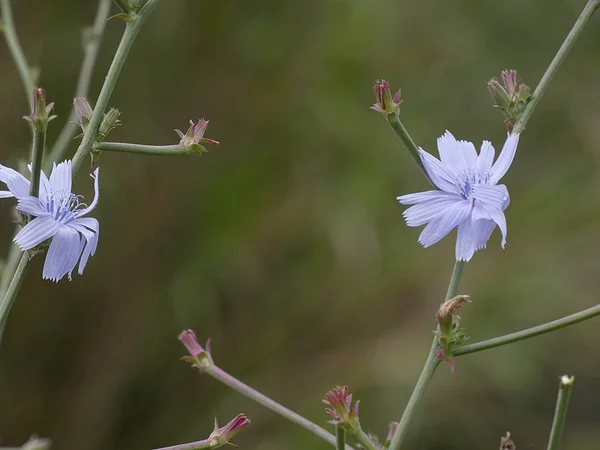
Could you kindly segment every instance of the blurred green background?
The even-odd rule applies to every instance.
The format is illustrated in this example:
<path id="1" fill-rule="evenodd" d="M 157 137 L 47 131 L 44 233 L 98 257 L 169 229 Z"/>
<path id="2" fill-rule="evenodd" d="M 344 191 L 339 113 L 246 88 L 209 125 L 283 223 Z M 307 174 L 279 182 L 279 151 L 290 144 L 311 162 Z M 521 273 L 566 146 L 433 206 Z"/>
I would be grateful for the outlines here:
<path id="1" fill-rule="evenodd" d="M 320 398 L 335 384 L 347 384 L 360 400 L 363 427 L 384 438 L 390 420 L 398 420 L 422 366 L 431 339 L 435 312 L 443 297 L 454 261 L 454 235 L 426 250 L 416 242 L 420 230 L 406 227 L 394 196 L 427 189 L 426 182 L 381 115 L 371 111 L 373 82 L 380 77 L 403 89 L 402 119 L 418 144 L 435 153 L 435 139 L 446 130 L 477 144 L 488 138 L 500 149 L 505 135 L 502 115 L 492 108 L 485 82 L 505 68 L 517 68 L 524 81 L 534 87 L 586 2 L 582 1 L 506 1 L 309 0 L 301 2 L 270 0 L 166 0 L 160 3 L 139 35 L 110 103 L 122 111 L 123 124 L 108 140 L 158 144 L 176 144 L 175 128 L 185 128 L 190 117 L 210 119 L 207 136 L 222 142 L 201 157 L 151 157 L 104 153 L 101 160 L 101 201 L 94 214 L 101 224 L 100 246 L 83 275 L 55 284 L 41 280 L 42 258 L 36 257 L 9 319 L 0 354 L 0 432 L 2 445 L 18 445 L 33 432 L 52 438 L 57 450 L 144 449 L 206 438 L 215 415 L 224 423 L 240 411 L 250 415 L 253 424 L 235 439 L 242 449 L 328 449 L 328 445 L 208 377 L 199 375 L 178 359 L 186 352 L 176 338 L 181 329 L 194 328 L 201 340 L 212 337 L 214 359 L 227 371 L 320 424 L 327 421 Z M 504 179 L 510 191 L 508 248 L 502 251 L 498 232 L 467 266 L 460 292 L 471 294 L 473 302 L 460 313 L 474 341 L 535 325 L 598 303 L 600 284 L 600 56 L 600 18 L 595 16 L 559 72 L 524 133 L 514 164 Z M 507 429 L 520 450 L 546 448 L 560 374 L 576 375 L 563 448 L 576 450 L 600 448 L 600 333 L 597 319 L 560 332 L 459 359 L 456 376 L 441 365 L 413 427 L 408 449 L 495 449 Z M 97 2 L 22 0 L 13 4 L 18 31 L 31 65 L 41 66 L 41 82 L 60 117 L 48 131 L 51 144 L 68 114 L 81 58 L 81 28 L 92 23 Z M 3 39 L 0 44 L 0 163 L 14 167 L 28 158 L 29 128 L 21 118 L 28 110 L 19 79 Z M 124 26 L 114 19 L 107 26 L 89 99 L 95 99 Z M 11 200 L 0 201 L 0 253 L 6 255 L 13 229 Z M 77 192 L 92 198 L 92 182 L 83 170 L 77 177 Z"/>

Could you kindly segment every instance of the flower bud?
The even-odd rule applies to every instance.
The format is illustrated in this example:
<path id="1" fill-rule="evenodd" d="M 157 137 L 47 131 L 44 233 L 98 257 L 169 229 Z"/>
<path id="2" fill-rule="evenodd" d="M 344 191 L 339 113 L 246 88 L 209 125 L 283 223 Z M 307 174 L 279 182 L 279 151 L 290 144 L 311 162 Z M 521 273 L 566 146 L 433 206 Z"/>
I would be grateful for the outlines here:
<path id="1" fill-rule="evenodd" d="M 191 356 L 181 357 L 184 361 L 192 363 L 193 367 L 203 370 L 213 365 L 212 358 L 210 352 L 210 339 L 206 345 L 206 350 L 200 345 L 193 330 L 189 329 L 181 332 L 178 338 L 186 348 Z"/>
<path id="2" fill-rule="evenodd" d="M 250 424 L 250 420 L 243 414 L 239 414 L 227 424 L 223 427 L 219 428 L 217 420 L 215 417 L 215 425 L 214 430 L 208 438 L 211 448 L 216 448 L 225 445 L 230 444 L 230 440 L 244 428 Z"/>
<path id="3" fill-rule="evenodd" d="M 110 132 L 113 129 L 121 124 L 119 119 L 121 112 L 115 108 L 110 108 L 109 111 L 104 114 L 103 119 L 101 123 L 96 137 L 96 141 L 100 142 L 104 140 Z"/>
<path id="4" fill-rule="evenodd" d="M 192 151 L 199 153 L 207 151 L 205 147 L 200 144 L 204 143 L 218 145 L 220 142 L 203 137 L 209 122 L 201 118 L 195 125 L 191 119 L 189 122 L 190 126 L 185 134 L 179 130 L 175 130 L 180 138 L 179 146 L 185 147 Z"/>
<path id="5" fill-rule="evenodd" d="M 355 434 L 360 428 L 358 413 L 359 409 L 359 400 L 352 406 L 352 394 L 349 394 L 348 390 L 348 386 L 338 386 L 326 394 L 326 398 L 322 402 L 329 407 L 324 410 L 334 420 L 328 421 L 336 426 L 336 424 L 341 426 L 348 431 Z"/>
<path id="6" fill-rule="evenodd" d="M 122 12 L 110 18 L 120 18 L 126 21 L 131 21 L 134 14 L 140 9 L 141 0 L 113 0 L 114 2 Z"/>
<path id="7" fill-rule="evenodd" d="M 510 438 L 511 437 L 511 433 L 507 431 L 504 437 L 501 438 L 500 446 L 500 450 L 516 450 L 516 446 Z"/>
<path id="8" fill-rule="evenodd" d="M 494 106 L 502 111 L 505 117 L 505 121 L 508 131 L 511 132 L 515 124 L 520 117 L 531 97 L 531 93 L 530 88 L 519 80 L 517 71 L 513 70 L 506 70 L 501 73 L 502 85 L 496 78 L 492 78 L 488 83 L 488 89 L 494 102 Z"/>
<path id="9" fill-rule="evenodd" d="M 46 104 L 45 92 L 44 89 L 38 88 L 33 91 L 32 111 L 30 115 L 22 117 L 26 120 L 29 121 L 36 130 L 41 132 L 45 132 L 49 122 L 57 117 L 56 115 L 49 115 L 52 111 L 54 103 Z"/>
<path id="10" fill-rule="evenodd" d="M 383 445 L 384 448 L 389 448 L 392 439 L 394 435 L 395 434 L 399 424 L 398 422 L 391 422 L 389 425 L 389 430 Z"/>
<path id="11" fill-rule="evenodd" d="M 376 83 L 374 88 L 377 102 L 370 108 L 374 110 L 386 114 L 399 113 L 399 106 L 401 102 L 401 89 L 392 97 L 389 85 L 385 80 L 378 81 Z"/>

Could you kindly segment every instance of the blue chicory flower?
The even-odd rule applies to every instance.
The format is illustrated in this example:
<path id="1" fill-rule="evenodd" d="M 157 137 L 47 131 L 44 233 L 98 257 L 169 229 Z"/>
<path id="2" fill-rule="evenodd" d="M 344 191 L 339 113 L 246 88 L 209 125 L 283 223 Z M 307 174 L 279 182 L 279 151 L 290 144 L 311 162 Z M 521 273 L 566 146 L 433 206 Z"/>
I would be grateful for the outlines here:
<path id="1" fill-rule="evenodd" d="M 98 168 L 93 172 L 95 195 L 89 207 L 80 201 L 81 196 L 71 193 L 72 175 L 71 161 L 67 160 L 54 166 L 49 180 L 42 171 L 40 183 L 39 197 L 29 196 L 30 182 L 25 177 L 13 169 L 0 165 L 0 180 L 7 185 L 9 191 L 0 191 L 0 198 L 15 197 L 18 201 L 17 210 L 35 217 L 15 235 L 14 241 L 23 251 L 30 250 L 48 239 L 52 238 L 47 254 L 43 270 L 43 278 L 57 282 L 66 275 L 71 279 L 72 272 L 79 261 L 78 273 L 82 274 L 90 255 L 94 255 L 98 243 L 99 223 L 95 218 L 83 217 L 93 210 L 97 204 L 99 191 L 98 180 Z"/>
<path id="2" fill-rule="evenodd" d="M 509 134 L 497 161 L 493 163 L 495 151 L 490 141 L 483 141 L 479 156 L 472 142 L 457 141 L 451 133 L 447 131 L 437 141 L 441 161 L 419 147 L 421 160 L 432 183 L 439 189 L 396 197 L 401 204 L 413 205 L 403 213 L 408 226 L 419 226 L 427 224 L 419 236 L 419 241 L 425 248 L 433 245 L 455 228 L 458 228 L 455 252 L 457 260 L 469 261 L 476 250 L 483 249 L 497 224 L 502 233 L 502 248 L 506 242 L 507 226 L 503 211 L 508 207 L 510 200 L 506 186 L 497 184 L 508 170 L 513 160 L 519 139 L 519 134 Z"/>

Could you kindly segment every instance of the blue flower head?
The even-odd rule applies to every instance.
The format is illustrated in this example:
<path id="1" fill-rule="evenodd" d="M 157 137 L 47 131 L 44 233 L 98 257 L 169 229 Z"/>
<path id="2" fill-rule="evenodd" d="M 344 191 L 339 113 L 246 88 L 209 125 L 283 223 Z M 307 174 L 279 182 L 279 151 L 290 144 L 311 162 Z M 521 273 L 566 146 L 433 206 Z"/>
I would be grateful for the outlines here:
<path id="1" fill-rule="evenodd" d="M 80 201 L 81 197 L 71 193 L 72 176 L 71 161 L 67 160 L 54 166 L 49 180 L 42 171 L 40 183 L 39 198 L 29 195 L 30 183 L 24 176 L 10 168 L 0 165 L 0 181 L 6 184 L 10 191 L 0 191 L 0 198 L 15 197 L 18 201 L 17 210 L 33 217 L 15 236 L 14 241 L 24 251 L 32 249 L 46 240 L 51 239 L 43 270 L 43 278 L 57 282 L 68 274 L 69 280 L 75 267 L 79 261 L 78 273 L 82 274 L 90 255 L 94 254 L 98 243 L 99 223 L 95 218 L 83 217 L 93 210 L 97 204 L 99 191 L 98 180 L 98 169 L 91 175 L 94 179 L 95 196 L 89 207 Z"/>
<path id="2" fill-rule="evenodd" d="M 498 158 L 494 164 L 495 150 L 489 141 L 483 142 L 479 155 L 472 143 L 465 141 L 457 141 L 451 133 L 447 131 L 438 140 L 439 160 L 421 148 L 419 150 L 421 160 L 432 183 L 439 189 L 396 197 L 401 204 L 413 205 L 403 213 L 408 226 L 417 226 L 426 225 L 419 237 L 419 241 L 425 248 L 433 245 L 454 229 L 458 228 L 455 252 L 457 260 L 469 261 L 477 250 L 484 248 L 494 228 L 498 226 L 502 234 L 502 248 L 506 242 L 507 226 L 503 211 L 508 207 L 510 200 L 506 186 L 497 184 L 508 170 L 514 158 L 520 134 L 509 134 Z"/>

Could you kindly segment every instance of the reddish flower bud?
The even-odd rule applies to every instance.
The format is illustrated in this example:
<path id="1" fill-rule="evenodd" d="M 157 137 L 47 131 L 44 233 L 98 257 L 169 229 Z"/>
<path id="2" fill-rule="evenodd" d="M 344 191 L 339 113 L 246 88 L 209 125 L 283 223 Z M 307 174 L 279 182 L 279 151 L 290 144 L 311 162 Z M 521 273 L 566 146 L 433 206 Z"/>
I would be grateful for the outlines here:
<path id="1" fill-rule="evenodd" d="M 203 137 L 209 122 L 201 118 L 195 125 L 191 119 L 189 122 L 190 126 L 185 134 L 179 130 L 175 130 L 180 138 L 179 146 L 185 147 L 198 152 L 204 152 L 208 151 L 200 144 L 204 143 L 208 144 L 219 145 L 218 141 L 206 138 Z"/>
<path id="2" fill-rule="evenodd" d="M 210 353 L 210 339 L 206 345 L 206 351 L 199 343 L 193 330 L 189 329 L 181 332 L 178 338 L 183 344 L 189 352 L 190 356 L 184 356 L 182 359 L 193 364 L 193 366 L 201 370 L 210 367 L 213 363 Z"/>
<path id="3" fill-rule="evenodd" d="M 388 433 L 384 442 L 383 447 L 385 448 L 389 448 L 392 439 L 398 427 L 398 422 L 391 422 L 389 425 Z"/>
<path id="4" fill-rule="evenodd" d="M 53 109 L 54 103 L 46 104 L 45 89 L 38 88 L 33 91 L 32 111 L 29 116 L 24 116 L 23 118 L 31 123 L 34 128 L 38 131 L 45 132 L 49 122 L 57 117 L 56 115 L 50 115 Z"/>
<path id="5" fill-rule="evenodd" d="M 531 97 L 531 93 L 529 87 L 519 80 L 517 71 L 511 69 L 503 71 L 501 75 L 502 81 L 502 86 L 496 78 L 492 78 L 488 83 L 488 89 L 494 102 L 494 106 L 502 111 L 505 116 L 505 121 L 508 131 L 511 132 L 515 123 L 520 117 Z"/>
<path id="6" fill-rule="evenodd" d="M 374 88 L 377 102 L 370 108 L 374 110 L 386 114 L 390 114 L 399 112 L 399 105 L 401 102 L 401 89 L 392 97 L 389 85 L 385 80 L 378 81 L 376 83 Z"/>
<path id="7" fill-rule="evenodd" d="M 239 414 L 227 424 L 223 427 L 219 428 L 217 420 L 215 417 L 215 426 L 214 430 L 209 437 L 208 440 L 211 444 L 211 448 L 215 448 L 223 445 L 230 444 L 230 440 L 244 428 L 250 424 L 250 420 L 243 414 Z"/>
<path id="8" fill-rule="evenodd" d="M 348 390 L 348 386 L 338 386 L 326 394 L 326 398 L 322 402 L 329 407 L 324 411 L 334 419 L 329 422 L 345 427 L 349 431 L 355 431 L 360 429 L 358 414 L 359 408 L 359 400 L 352 406 L 352 394 L 349 394 Z"/>

